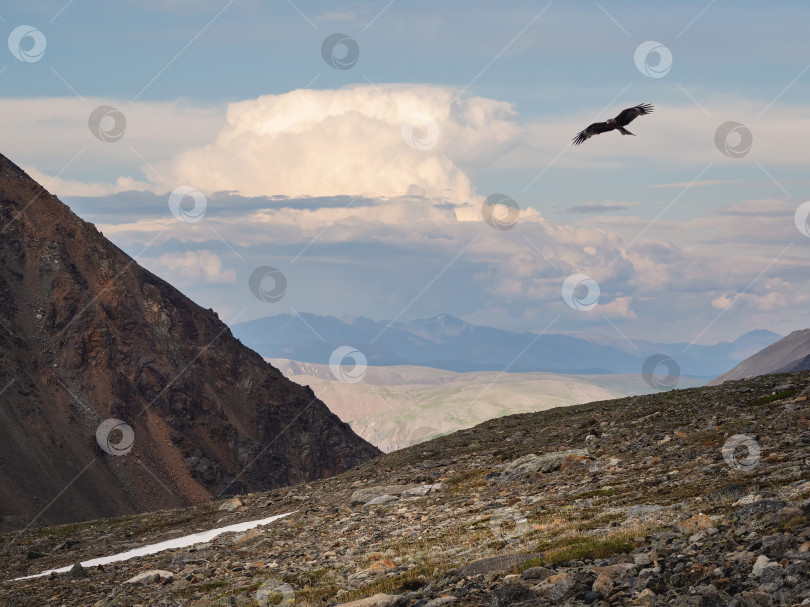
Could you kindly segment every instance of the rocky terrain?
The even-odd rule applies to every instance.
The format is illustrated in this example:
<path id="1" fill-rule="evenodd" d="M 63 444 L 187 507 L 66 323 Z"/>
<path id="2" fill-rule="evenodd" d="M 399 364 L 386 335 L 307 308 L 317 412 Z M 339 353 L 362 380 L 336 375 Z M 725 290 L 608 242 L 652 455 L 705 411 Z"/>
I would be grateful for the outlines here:
<path id="1" fill-rule="evenodd" d="M 711 385 L 717 385 L 727 380 L 740 379 L 766 374 L 790 372 L 795 371 L 810 370 L 810 329 L 796 330 L 776 342 L 760 350 L 744 360 L 727 372 L 719 376 L 710 382 Z"/>
<path id="2" fill-rule="evenodd" d="M 62 523 L 209 502 L 209 497 L 270 488 L 337 474 L 380 453 L 328 410 L 309 389 L 295 384 L 234 338 L 215 312 L 201 308 L 163 280 L 144 269 L 6 158 L 0 156 L 0 451 L 0 529 L 23 528 L 35 522 Z"/>
<path id="3" fill-rule="evenodd" d="M 750 606 L 810 604 L 810 372 L 769 376 L 504 417 L 371 460 L 339 476 L 189 508 L 8 534 L 0 538 L 0 603 L 5 607 L 52 605 L 92 607 L 350 604 L 354 607 L 438 607 L 444 605 L 641 605 Z M 198 531 L 289 512 L 293 514 L 256 529 L 222 535 L 209 542 L 99 567 L 74 567 L 70 572 L 26 580 L 9 580 Z"/>

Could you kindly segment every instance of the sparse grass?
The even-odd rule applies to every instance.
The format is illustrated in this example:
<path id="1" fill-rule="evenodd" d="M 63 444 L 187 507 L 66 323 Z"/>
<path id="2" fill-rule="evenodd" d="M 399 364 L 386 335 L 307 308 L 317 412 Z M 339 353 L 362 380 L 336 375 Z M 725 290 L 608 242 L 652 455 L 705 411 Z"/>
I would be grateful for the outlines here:
<path id="1" fill-rule="evenodd" d="M 163 520 L 148 520 L 137 526 L 131 529 L 133 536 L 137 537 L 151 531 L 168 528 L 175 528 L 179 525 L 193 521 L 195 522 L 199 520 L 200 514 L 195 512 L 194 514 L 178 519 L 167 518 Z"/>
<path id="2" fill-rule="evenodd" d="M 619 489 L 618 487 L 612 487 L 608 488 L 597 489 L 579 494 L 575 497 L 580 498 L 601 497 L 612 496 L 617 494 Z"/>
<path id="3" fill-rule="evenodd" d="M 443 563 L 427 559 L 402 574 L 381 579 L 351 591 L 341 597 L 341 602 L 348 602 L 380 593 L 390 594 L 402 591 L 404 584 L 421 576 L 435 578 L 452 569 L 455 565 L 447 562 Z"/>
<path id="4" fill-rule="evenodd" d="M 219 588 L 228 588 L 227 592 L 218 596 L 220 598 L 236 594 L 240 594 L 246 590 L 244 587 L 240 588 L 233 588 L 229 587 L 229 583 L 223 580 L 219 580 L 202 584 L 192 584 L 181 590 L 173 592 L 174 597 L 183 598 L 188 598 L 197 593 L 202 592 L 210 592 Z"/>
<path id="5" fill-rule="evenodd" d="M 486 486 L 485 476 L 492 471 L 486 468 L 479 468 L 466 471 L 454 477 L 448 481 L 448 494 L 453 495 L 460 493 L 472 488 Z"/>
<path id="6" fill-rule="evenodd" d="M 790 397 L 795 395 L 797 391 L 796 389 L 790 389 L 766 396 L 761 397 L 754 400 L 750 402 L 750 406 L 755 406 L 767 404 L 775 401 Z"/>
<path id="7" fill-rule="evenodd" d="M 805 524 L 805 517 L 802 515 L 798 515 L 790 520 L 779 524 L 776 528 L 777 532 L 782 533 L 788 532 L 792 532 L 798 529 L 802 529 Z"/>
<path id="8" fill-rule="evenodd" d="M 288 576 L 284 576 L 284 581 L 292 585 L 295 590 L 296 600 L 311 603 L 318 603 L 325 600 L 327 601 L 333 599 L 337 593 L 343 586 L 339 577 L 335 570 L 326 568 L 319 568 L 298 575 Z"/>
<path id="9" fill-rule="evenodd" d="M 658 486 L 658 491 L 653 495 L 648 495 L 646 500 L 650 503 L 654 503 L 665 506 L 680 502 L 687 498 L 695 498 L 700 497 L 705 489 L 705 486 L 695 486 L 684 484 L 673 486 L 665 482 Z"/>
<path id="10" fill-rule="evenodd" d="M 105 531 L 112 527 L 117 527 L 127 523 L 132 523 L 132 517 L 119 517 L 110 519 L 94 520 L 57 526 L 29 529 L 24 533 L 34 538 L 49 537 L 62 537 L 75 534 L 83 530 L 97 526 L 103 527 Z M 12 536 L 12 533 L 7 534 Z"/>
<path id="11" fill-rule="evenodd" d="M 542 565 L 546 566 L 576 560 L 597 559 L 630 552 L 635 547 L 634 538 L 646 535 L 649 527 L 643 526 L 618 531 L 603 537 L 583 536 L 578 535 L 561 538 L 557 540 L 544 540 L 536 545 L 534 551 L 543 553 L 542 557 L 528 561 L 519 567 L 519 571 L 524 571 L 530 567 Z"/>
<path id="12" fill-rule="evenodd" d="M 552 564 L 575 560 L 603 558 L 617 554 L 630 552 L 634 546 L 632 536 L 618 535 L 601 538 L 584 538 L 581 542 L 573 543 L 566 547 L 547 551 L 543 558 L 546 564 Z"/>
<path id="13" fill-rule="evenodd" d="M 196 588 L 196 590 L 204 592 L 212 590 L 218 588 L 228 586 L 228 582 L 223 580 L 219 580 L 221 581 L 216 581 L 205 584 Z"/>

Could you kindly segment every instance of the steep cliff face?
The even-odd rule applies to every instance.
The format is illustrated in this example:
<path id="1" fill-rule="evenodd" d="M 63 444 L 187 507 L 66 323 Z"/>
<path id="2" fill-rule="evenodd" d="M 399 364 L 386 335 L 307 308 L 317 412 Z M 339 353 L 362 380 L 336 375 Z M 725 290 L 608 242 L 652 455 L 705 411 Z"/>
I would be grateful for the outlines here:
<path id="1" fill-rule="evenodd" d="M 0 492 L 0 516 L 54 523 L 80 520 L 197 503 L 218 495 L 258 490 L 334 475 L 378 455 L 380 451 L 354 434 L 309 389 L 293 383 L 236 339 L 212 310 L 205 310 L 164 281 L 144 269 L 7 159 L 0 155 Z M 127 426 L 111 424 L 101 425 L 107 419 L 122 420 Z"/>

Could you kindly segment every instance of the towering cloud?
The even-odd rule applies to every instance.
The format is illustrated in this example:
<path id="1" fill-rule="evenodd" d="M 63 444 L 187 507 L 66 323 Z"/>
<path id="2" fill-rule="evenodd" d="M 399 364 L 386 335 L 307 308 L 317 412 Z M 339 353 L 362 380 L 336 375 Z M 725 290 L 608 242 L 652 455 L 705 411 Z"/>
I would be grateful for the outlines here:
<path id="1" fill-rule="evenodd" d="M 237 190 L 246 195 L 320 196 L 344 194 L 383 197 L 412 194 L 459 203 L 469 200 L 474 193 L 473 184 L 460 166 L 488 161 L 517 139 L 522 129 L 510 103 L 476 97 L 458 97 L 455 90 L 444 87 L 388 85 L 370 85 L 331 90 L 299 90 L 231 104 L 227 111 L 227 124 L 214 143 L 186 151 L 169 163 L 164 171 L 174 183 L 187 183 L 206 191 Z"/>

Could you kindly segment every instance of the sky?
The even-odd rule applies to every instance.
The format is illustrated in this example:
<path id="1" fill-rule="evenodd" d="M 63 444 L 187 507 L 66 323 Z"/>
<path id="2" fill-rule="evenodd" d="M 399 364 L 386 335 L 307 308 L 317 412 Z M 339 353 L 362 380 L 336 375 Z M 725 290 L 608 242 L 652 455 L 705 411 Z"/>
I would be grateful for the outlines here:
<path id="1" fill-rule="evenodd" d="M 810 325 L 808 278 L 810 239 L 807 139 L 810 134 L 810 6 L 807 2 L 687 1 L 678 3 L 561 1 L 513 2 L 391 0 L 347 3 L 291 0 L 6 1 L 0 8 L 0 27 L 9 44 L 0 50 L 0 150 L 138 261 L 230 324 L 285 312 L 405 320 L 449 313 L 473 323 L 512 330 L 703 344 L 735 339 L 751 329 L 768 329 L 784 334 Z M 610 131 L 574 147 L 570 141 L 583 128 L 645 101 L 655 108 L 629 125 L 633 138 Z"/>

